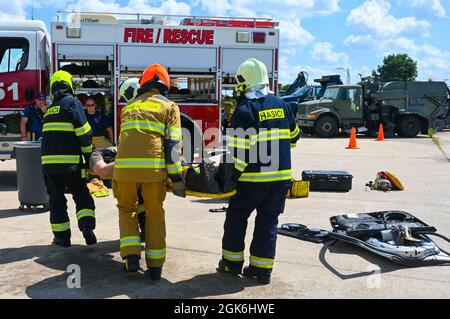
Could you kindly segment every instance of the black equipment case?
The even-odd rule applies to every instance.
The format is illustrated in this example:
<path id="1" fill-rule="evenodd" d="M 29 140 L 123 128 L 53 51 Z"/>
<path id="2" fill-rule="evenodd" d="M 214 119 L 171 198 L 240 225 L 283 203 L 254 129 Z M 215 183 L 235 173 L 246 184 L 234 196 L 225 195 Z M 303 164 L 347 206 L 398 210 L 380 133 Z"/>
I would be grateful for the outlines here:
<path id="1" fill-rule="evenodd" d="M 310 181 L 310 191 L 334 191 L 347 192 L 352 189 L 352 180 L 353 176 L 349 173 L 345 171 L 334 171 L 312 170 L 306 170 L 302 172 L 302 180 Z"/>

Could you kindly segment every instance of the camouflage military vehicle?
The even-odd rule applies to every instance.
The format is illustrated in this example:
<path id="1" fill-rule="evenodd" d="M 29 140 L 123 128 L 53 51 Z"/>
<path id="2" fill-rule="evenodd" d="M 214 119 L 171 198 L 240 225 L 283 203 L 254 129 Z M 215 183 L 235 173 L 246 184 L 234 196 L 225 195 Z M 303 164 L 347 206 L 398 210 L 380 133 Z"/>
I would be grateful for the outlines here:
<path id="1" fill-rule="evenodd" d="M 410 82 L 400 81 L 378 84 L 367 80 L 356 85 L 341 85 L 329 86 L 320 100 L 305 102 L 300 104 L 297 116 L 299 126 L 305 131 L 309 131 L 321 137 L 327 138 L 335 136 L 340 131 L 347 131 L 353 127 L 366 129 L 370 133 L 377 132 L 380 124 L 382 124 L 388 136 L 392 133 L 404 137 L 414 137 L 421 133 L 426 135 L 434 120 L 448 116 L 449 106 L 449 90 L 445 82 Z"/>

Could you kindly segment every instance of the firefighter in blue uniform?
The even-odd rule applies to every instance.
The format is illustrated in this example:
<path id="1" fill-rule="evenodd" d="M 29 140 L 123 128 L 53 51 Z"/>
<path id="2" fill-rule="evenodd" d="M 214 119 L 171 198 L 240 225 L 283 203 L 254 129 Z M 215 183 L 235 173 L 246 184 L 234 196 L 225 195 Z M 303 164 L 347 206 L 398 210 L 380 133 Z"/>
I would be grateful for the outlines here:
<path id="1" fill-rule="evenodd" d="M 57 71 L 51 76 L 50 87 L 54 99 L 44 116 L 42 147 L 42 160 L 44 176 L 49 197 L 51 226 L 54 237 L 53 243 L 60 246 L 71 247 L 71 239 L 70 221 L 67 210 L 67 201 L 64 194 L 66 189 L 71 193 L 76 205 L 76 214 L 79 228 L 82 232 L 87 245 L 95 244 L 97 240 L 93 231 L 95 227 L 95 205 L 87 187 L 84 172 L 92 150 L 92 130 L 87 120 L 81 103 L 73 96 L 74 92 L 72 77 L 67 71 Z"/>
<path id="2" fill-rule="evenodd" d="M 222 257 L 218 267 L 218 271 L 239 274 L 255 279 L 262 284 L 269 284 L 274 261 L 276 246 L 278 217 L 284 210 L 287 191 L 291 185 L 291 147 L 294 147 L 300 136 L 300 131 L 290 107 L 279 98 L 269 94 L 269 81 L 266 67 L 263 63 L 255 59 L 248 59 L 239 68 L 236 75 L 236 79 L 238 84 L 236 90 L 239 95 L 237 107 L 231 121 L 228 145 L 231 154 L 233 174 L 237 181 L 237 192 L 230 200 L 224 225 L 224 233 L 222 243 Z M 250 248 L 250 265 L 242 269 L 244 262 L 245 237 L 248 219 L 255 208 L 257 212 L 253 237 Z"/>

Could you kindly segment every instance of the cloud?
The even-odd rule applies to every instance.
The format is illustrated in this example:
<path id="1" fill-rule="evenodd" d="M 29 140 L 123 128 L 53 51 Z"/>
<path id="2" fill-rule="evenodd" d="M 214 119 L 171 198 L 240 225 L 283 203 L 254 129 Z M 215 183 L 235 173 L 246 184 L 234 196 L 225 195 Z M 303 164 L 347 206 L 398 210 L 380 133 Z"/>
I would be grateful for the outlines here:
<path id="1" fill-rule="evenodd" d="M 316 2 L 315 0 L 315 5 L 314 10 L 320 14 L 323 15 L 327 15 L 340 11 L 340 8 L 339 4 L 340 0 L 317 0 Z"/>
<path id="2" fill-rule="evenodd" d="M 446 13 L 439 0 L 409 0 L 407 4 L 404 0 L 400 1 L 403 5 L 402 10 L 406 6 L 422 12 L 412 17 L 406 17 L 398 18 L 393 15 L 391 4 L 384 0 L 369 0 L 352 10 L 347 18 L 347 24 L 353 31 L 344 41 L 344 45 L 352 49 L 357 49 L 361 52 L 372 52 L 382 60 L 386 56 L 390 54 L 401 54 L 406 53 L 414 59 L 418 61 L 418 67 L 419 79 L 425 80 L 430 76 L 437 79 L 448 77 L 448 71 L 450 68 L 450 52 L 443 51 L 434 46 L 425 43 L 417 44 L 430 34 L 430 30 L 431 24 L 425 19 L 420 19 L 433 16 L 445 17 Z"/>
<path id="3" fill-rule="evenodd" d="M 30 16 L 31 7 L 32 5 L 36 8 L 49 7 L 53 10 L 57 8 L 64 8 L 69 11 L 75 10 L 81 11 L 124 12 L 137 13 L 141 12 L 159 14 L 188 15 L 191 13 L 191 6 L 185 2 L 173 0 L 160 1 L 160 6 L 152 6 L 149 0 L 129 0 L 126 5 L 122 5 L 115 0 L 110 1 L 104 0 L 79 0 L 77 1 L 71 0 L 15 0 L 10 2 L 4 1 L 0 1 L 0 19 L 4 20 L 8 19 L 21 20 L 25 19 Z"/>
<path id="4" fill-rule="evenodd" d="M 22 20 L 26 18 L 26 12 L 25 8 L 29 5 L 31 1 L 23 0 L 16 0 L 14 1 L 1 1 L 0 4 L 0 20 Z"/>
<path id="5" fill-rule="evenodd" d="M 420 36 L 425 37 L 429 35 L 430 22 L 423 20 L 418 20 L 414 17 L 395 18 L 390 12 L 391 10 L 391 4 L 384 0 L 370 0 L 365 2 L 360 6 L 352 10 L 347 18 L 347 25 L 358 29 L 363 34 L 368 32 L 379 38 L 388 38 L 405 34 L 413 36 Z"/>
<path id="6" fill-rule="evenodd" d="M 333 45 L 328 42 L 319 42 L 314 45 L 312 52 L 312 57 L 313 59 L 330 63 L 336 66 L 340 66 L 347 67 L 349 62 L 349 57 L 345 52 L 338 53 L 333 50 Z"/>
<path id="7" fill-rule="evenodd" d="M 407 1 L 411 3 L 411 5 L 414 9 L 416 15 L 422 17 L 429 18 L 431 17 L 446 18 L 447 15 L 446 10 L 442 4 L 440 0 L 409 0 Z"/>
<path id="8" fill-rule="evenodd" d="M 304 46 L 309 45 L 314 42 L 314 37 L 311 32 L 303 28 L 301 23 L 302 17 L 307 17 L 321 15 L 328 15 L 340 11 L 340 5 L 341 0 L 284 0 L 281 4 L 279 0 L 221 0 L 217 1 L 205 0 L 194 0 L 191 5 L 195 8 L 199 7 L 205 10 L 211 15 L 251 17 L 265 17 L 272 18 L 279 22 L 282 46 Z"/>
<path id="9" fill-rule="evenodd" d="M 443 51 L 434 46 L 428 44 L 424 44 L 418 45 L 413 40 L 405 38 L 400 38 L 390 41 L 387 45 L 392 45 L 396 48 L 402 49 L 408 52 L 413 55 L 425 55 L 436 58 L 450 58 L 450 52 Z"/>
<path id="10" fill-rule="evenodd" d="M 399 39 L 392 40 L 386 43 L 386 48 L 385 55 L 396 53 L 407 53 L 418 62 L 419 79 L 425 80 L 431 77 L 436 80 L 447 78 L 449 77 L 450 63 L 450 51 L 444 51 L 434 46 L 425 43 L 421 44 L 417 44 L 413 40 L 405 38 L 397 38 Z"/>
<path id="11" fill-rule="evenodd" d="M 284 45 L 293 46 L 299 45 L 304 46 L 311 44 L 314 40 L 314 36 L 309 32 L 302 27 L 299 19 L 298 21 L 280 20 L 279 24 L 281 39 L 286 41 Z"/>
<path id="12" fill-rule="evenodd" d="M 214 1 L 208 0 L 194 0 L 191 5 L 206 9 L 210 15 L 238 15 L 250 17 L 257 16 L 268 16 L 279 19 L 286 19 L 290 20 L 294 18 L 304 17 L 308 16 L 327 15 L 340 11 L 340 2 L 343 0 L 285 0 L 281 2 L 278 0 L 218 0 Z"/>
<path id="13" fill-rule="evenodd" d="M 180 15 L 190 15 L 191 11 L 191 6 L 184 2 L 179 2 L 175 0 L 168 0 L 164 1 L 158 6 L 154 6 L 150 5 L 148 0 L 129 0 L 127 4 L 123 6 L 115 1 L 99 0 L 78 0 L 77 2 L 72 4 L 67 7 L 67 11 L 99 11 L 99 7 L 105 12 L 130 13 L 150 13 L 157 14 Z"/>
<path id="14" fill-rule="evenodd" d="M 344 44 L 345 46 L 364 50 L 373 48 L 375 42 L 372 36 L 373 35 L 367 34 L 369 35 L 351 35 L 344 39 Z"/>

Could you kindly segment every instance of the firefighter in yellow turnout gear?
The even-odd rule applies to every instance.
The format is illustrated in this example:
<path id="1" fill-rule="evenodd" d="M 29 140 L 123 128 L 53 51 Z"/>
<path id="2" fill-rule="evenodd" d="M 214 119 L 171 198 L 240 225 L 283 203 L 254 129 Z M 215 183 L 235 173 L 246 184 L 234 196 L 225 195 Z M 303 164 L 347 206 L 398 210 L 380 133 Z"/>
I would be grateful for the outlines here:
<path id="1" fill-rule="evenodd" d="M 118 202 L 120 234 L 120 255 L 125 260 L 124 271 L 129 272 L 135 272 L 139 270 L 139 261 L 141 253 L 141 240 L 139 233 L 137 213 L 138 209 L 138 192 L 140 188 L 146 212 L 145 239 L 146 243 L 145 258 L 151 279 L 156 280 L 161 279 L 162 267 L 166 258 L 166 245 L 165 214 L 163 205 L 166 195 L 166 178 L 170 177 L 173 183 L 173 190 L 175 195 L 185 197 L 185 187 L 182 177 L 181 154 L 181 143 L 182 139 L 180 115 L 178 106 L 163 96 L 170 88 L 170 78 L 165 68 L 157 64 L 148 67 L 143 73 L 140 82 L 141 87 L 138 92 L 138 97 L 130 102 L 122 111 L 120 136 L 113 177 L 113 190 Z"/>

